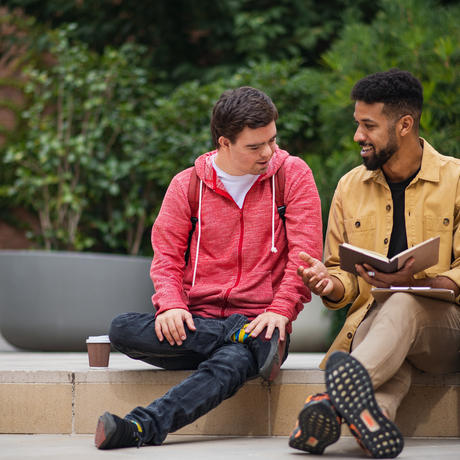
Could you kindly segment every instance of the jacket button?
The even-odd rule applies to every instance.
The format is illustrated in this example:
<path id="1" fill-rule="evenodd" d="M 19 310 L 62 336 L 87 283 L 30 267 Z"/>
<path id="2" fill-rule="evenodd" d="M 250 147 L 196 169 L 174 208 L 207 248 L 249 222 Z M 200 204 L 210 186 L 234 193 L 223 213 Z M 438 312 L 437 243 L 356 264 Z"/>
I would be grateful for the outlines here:
<path id="1" fill-rule="evenodd" d="M 361 224 L 360 225 L 360 221 L 356 221 L 355 223 L 355 227 L 358 228 L 359 228 Z"/>
<path id="2" fill-rule="evenodd" d="M 347 338 L 350 339 L 354 336 L 353 335 L 350 331 L 348 334 L 347 332 Z"/>
<path id="3" fill-rule="evenodd" d="M 449 223 L 451 221 L 447 218 L 446 217 L 443 221 L 443 223 L 446 227 Z"/>
<path id="4" fill-rule="evenodd" d="M 387 205 L 386 208 L 387 211 L 390 211 L 391 209 L 391 205 Z"/>
<path id="5" fill-rule="evenodd" d="M 388 238 L 385 238 L 384 240 L 384 244 L 388 244 Z"/>

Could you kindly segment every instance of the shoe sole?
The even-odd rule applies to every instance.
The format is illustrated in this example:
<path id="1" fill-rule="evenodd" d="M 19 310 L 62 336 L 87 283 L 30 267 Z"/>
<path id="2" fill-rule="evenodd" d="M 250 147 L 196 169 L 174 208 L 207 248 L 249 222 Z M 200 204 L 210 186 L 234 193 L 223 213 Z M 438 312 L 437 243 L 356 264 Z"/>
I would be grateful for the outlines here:
<path id="1" fill-rule="evenodd" d="M 284 355 L 285 345 L 285 341 L 279 341 L 279 333 L 278 329 L 275 329 L 272 336 L 272 340 L 275 339 L 277 344 L 271 348 L 269 355 L 264 366 L 260 370 L 259 374 L 264 380 L 271 381 L 275 380 L 278 375 L 280 371 L 281 364 L 281 360 Z"/>
<path id="2" fill-rule="evenodd" d="M 326 447 L 338 441 L 340 434 L 340 425 L 337 420 L 336 415 L 328 403 L 321 401 L 311 401 L 304 406 L 299 415 L 298 425 L 294 430 L 289 440 L 289 446 L 293 448 L 315 454 L 321 455 L 324 451 Z"/>
<path id="3" fill-rule="evenodd" d="M 104 449 L 111 437 L 116 431 L 116 424 L 108 412 L 106 412 L 99 418 L 96 430 L 95 441 L 96 447 L 99 449 Z"/>
<path id="4" fill-rule="evenodd" d="M 375 399 L 372 382 L 366 369 L 355 359 L 347 353 L 337 351 L 331 354 L 326 366 L 326 387 L 333 406 L 346 421 L 359 444 L 374 458 L 394 458 L 403 450 L 404 440 L 397 426 L 384 415 Z"/>

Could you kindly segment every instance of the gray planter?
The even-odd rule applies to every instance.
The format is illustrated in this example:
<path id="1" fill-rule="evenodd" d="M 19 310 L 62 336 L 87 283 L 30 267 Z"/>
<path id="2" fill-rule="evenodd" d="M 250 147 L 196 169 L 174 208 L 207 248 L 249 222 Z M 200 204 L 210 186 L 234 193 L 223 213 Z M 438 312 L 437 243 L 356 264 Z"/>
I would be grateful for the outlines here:
<path id="1" fill-rule="evenodd" d="M 0 251 L 0 332 L 7 341 L 18 348 L 41 351 L 86 351 L 86 338 L 91 335 L 106 335 L 110 322 L 118 314 L 130 311 L 154 312 L 151 300 L 154 290 L 149 274 L 151 258 L 87 253 L 27 251 Z"/>
<path id="2" fill-rule="evenodd" d="M 310 303 L 305 304 L 304 308 L 293 323 L 293 331 L 291 335 L 290 352 L 324 352 L 328 350 L 327 339 L 327 333 L 330 328 L 332 320 L 331 311 L 324 306 L 319 296 L 312 294 L 312 298 Z"/>

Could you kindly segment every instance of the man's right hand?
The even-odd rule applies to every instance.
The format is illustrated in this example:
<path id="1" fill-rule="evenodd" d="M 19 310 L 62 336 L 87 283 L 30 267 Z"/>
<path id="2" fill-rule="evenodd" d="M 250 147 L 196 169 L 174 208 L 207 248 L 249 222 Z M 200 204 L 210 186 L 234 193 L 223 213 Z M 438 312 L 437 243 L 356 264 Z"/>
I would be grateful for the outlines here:
<path id="1" fill-rule="evenodd" d="M 320 261 L 303 252 L 302 251 L 299 255 L 301 259 L 309 265 L 308 269 L 302 266 L 298 266 L 297 273 L 301 277 L 304 283 L 314 294 L 326 297 L 331 301 L 336 302 L 342 299 L 344 294 L 344 289 L 343 285 L 339 279 L 330 275 L 324 264 Z"/>
<path id="2" fill-rule="evenodd" d="M 299 255 L 301 259 L 309 265 L 308 269 L 302 266 L 298 266 L 297 274 L 302 277 L 304 284 L 315 294 L 324 296 L 328 296 L 333 291 L 334 285 L 327 269 L 322 262 L 312 257 L 307 253 L 301 252 Z"/>
<path id="3" fill-rule="evenodd" d="M 186 338 L 184 323 L 186 323 L 190 330 L 195 331 L 196 329 L 191 313 L 183 309 L 176 308 L 174 309 L 168 310 L 158 315 L 155 321 L 155 331 L 160 342 L 166 339 L 172 347 L 176 343 L 179 347 Z"/>

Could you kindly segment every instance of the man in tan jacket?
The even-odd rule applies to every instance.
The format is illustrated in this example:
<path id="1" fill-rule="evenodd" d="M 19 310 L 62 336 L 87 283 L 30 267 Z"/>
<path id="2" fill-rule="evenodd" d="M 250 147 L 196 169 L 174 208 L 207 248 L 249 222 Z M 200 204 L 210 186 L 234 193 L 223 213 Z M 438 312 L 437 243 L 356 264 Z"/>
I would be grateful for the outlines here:
<path id="1" fill-rule="evenodd" d="M 460 313 L 459 304 L 460 284 L 460 160 L 441 155 L 423 139 L 419 137 L 419 125 L 423 101 L 422 84 L 409 72 L 393 69 L 368 76 L 355 84 L 350 97 L 356 101 L 354 116 L 357 127 L 354 139 L 361 147 L 362 165 L 352 170 L 339 181 L 330 211 L 323 263 L 304 253 L 301 258 L 307 263 L 297 271 L 311 291 L 321 296 L 327 308 L 338 309 L 352 303 L 344 326 L 332 346 L 322 366 L 326 365 L 326 393 L 309 397 L 299 416 L 298 423 L 290 438 L 289 446 L 319 455 L 340 436 L 340 425 L 344 419 L 361 446 L 373 457 L 396 457 L 403 449 L 403 438 L 394 422 L 397 408 L 408 391 L 413 377 L 422 371 L 434 374 L 460 371 Z M 340 270 L 339 245 L 344 242 L 380 253 L 390 258 L 406 249 L 439 234 L 440 238 L 439 263 L 421 273 L 412 273 L 413 258 L 409 259 L 401 270 L 386 275 L 367 264 L 356 266 L 359 276 Z M 402 292 L 394 293 L 382 304 L 374 300 L 371 289 L 393 286 L 442 288 L 453 291 L 452 303 Z"/>

